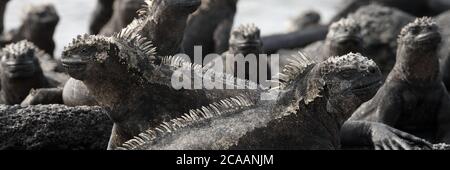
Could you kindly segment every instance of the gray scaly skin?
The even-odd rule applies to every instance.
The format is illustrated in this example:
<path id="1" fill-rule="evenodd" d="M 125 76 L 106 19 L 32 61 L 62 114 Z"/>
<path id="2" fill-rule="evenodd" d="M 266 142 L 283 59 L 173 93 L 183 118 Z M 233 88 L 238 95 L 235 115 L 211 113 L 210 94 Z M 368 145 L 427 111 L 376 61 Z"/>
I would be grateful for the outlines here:
<path id="1" fill-rule="evenodd" d="M 97 16 L 91 25 L 91 31 L 94 32 L 96 28 L 92 28 L 93 26 L 102 28 L 98 33 L 109 36 L 115 33 L 120 31 L 133 21 L 138 15 L 137 11 L 145 4 L 145 0 L 118 0 L 114 1 L 108 0 L 102 0 L 105 1 L 110 1 L 108 2 L 99 2 L 102 4 L 101 7 L 96 7 L 101 9 L 106 14 L 98 13 Z M 101 17 L 108 17 L 100 15 L 107 15 L 108 11 L 108 6 L 112 5 L 113 2 L 113 9 L 111 9 L 112 15 L 104 26 L 101 27 L 96 24 L 101 24 L 101 20 L 105 20 Z"/>
<path id="2" fill-rule="evenodd" d="M 202 51 L 204 56 L 211 53 L 216 53 L 220 54 L 224 52 L 228 49 L 228 42 L 233 24 L 235 15 L 237 10 L 237 6 L 238 0 L 202 0 L 201 5 L 198 10 L 191 14 L 189 17 L 182 44 L 183 49 L 186 54 L 191 57 L 191 61 L 193 61 L 194 51 L 194 46 L 202 46 Z"/>
<path id="3" fill-rule="evenodd" d="M 98 34 L 101 30 L 108 22 L 111 18 L 113 14 L 113 5 L 115 0 L 98 0 L 97 3 L 97 5 L 93 13 L 93 15 L 90 22 L 89 30 L 90 34 Z"/>
<path id="4" fill-rule="evenodd" d="M 9 0 L 2 0 L 0 3 L 0 34 L 4 33 L 3 32 L 4 26 L 3 27 L 4 21 L 4 16 L 6 9 L 7 3 L 8 5 Z"/>
<path id="5" fill-rule="evenodd" d="M 382 86 L 373 99 L 363 104 L 353 115 L 343 128 L 342 138 L 346 145 L 365 145 L 372 146 L 376 149 L 400 149 L 429 148 L 431 147 L 429 143 L 414 136 L 426 139 L 433 143 L 450 143 L 450 97 L 446 89 L 443 84 L 440 76 L 438 51 L 442 39 L 436 23 L 430 18 L 420 18 L 409 24 L 402 31 L 398 40 L 399 45 L 397 53 L 397 61 L 394 67 L 383 86 Z"/>
<path id="6" fill-rule="evenodd" d="M 319 63 L 303 56 L 293 58 L 292 63 L 286 66 L 281 77 L 281 86 L 277 89 L 271 89 L 272 95 L 278 96 L 278 100 L 261 101 L 257 102 L 250 100 L 248 96 L 244 95 L 222 100 L 200 108 L 192 110 L 180 117 L 163 123 L 159 126 L 145 131 L 133 139 L 123 144 L 119 149 L 152 150 L 180 149 L 184 150 L 209 149 L 219 150 L 234 149 L 340 149 L 339 134 L 340 126 L 351 114 L 359 104 L 370 99 L 381 84 L 382 77 L 375 63 L 360 55 L 351 53 L 340 57 L 332 57 L 325 61 Z"/>
<path id="7" fill-rule="evenodd" d="M 443 81 L 447 88 L 447 90 L 450 90 L 450 49 L 448 48 L 450 45 L 450 21 L 449 23 L 450 17 L 450 11 L 448 11 L 436 17 L 436 21 L 441 29 L 441 33 L 443 38 L 443 44 L 441 50 L 439 54 L 441 58 L 440 61 L 441 72 L 443 77 Z"/>
<path id="8" fill-rule="evenodd" d="M 446 0 L 345 0 L 343 2 L 342 9 L 333 17 L 332 21 L 336 21 L 344 17 L 357 10 L 361 7 L 371 4 L 380 4 L 382 5 L 400 9 L 401 10 L 416 16 L 433 16 L 450 9 L 450 3 Z"/>
<path id="9" fill-rule="evenodd" d="M 231 36 L 229 42 L 230 45 L 228 50 L 219 57 L 210 62 L 207 61 L 206 68 L 215 68 L 217 67 L 216 71 L 223 72 L 232 75 L 241 79 L 245 79 L 250 80 L 250 74 L 256 75 L 258 79 L 253 80 L 251 81 L 258 82 L 265 80 L 259 80 L 259 73 L 260 63 L 259 55 L 263 53 L 262 48 L 263 45 L 261 39 L 260 33 L 260 29 L 253 24 L 244 24 L 246 25 L 241 25 L 236 29 L 232 31 Z M 237 57 L 247 57 L 250 55 L 255 55 L 257 64 L 255 70 L 251 70 L 249 65 L 238 66 Z M 270 72 L 271 71 L 267 70 L 267 78 L 270 78 Z M 243 72 L 245 71 L 245 74 L 239 76 L 238 74 Z M 237 70 L 238 68 L 243 68 L 246 70 Z M 267 61 L 263 61 L 267 66 Z"/>
<path id="10" fill-rule="evenodd" d="M 40 5 L 32 6 L 28 9 L 24 17 L 22 25 L 18 29 L 12 30 L 5 34 L 1 41 L 0 45 L 5 45 L 11 43 L 17 42 L 25 39 L 33 43 L 41 49 L 52 56 L 55 48 L 55 43 L 53 39 L 54 32 L 57 25 L 59 21 L 59 17 L 56 10 L 54 6 L 50 4 Z"/>
<path id="11" fill-rule="evenodd" d="M 320 41 L 312 44 L 304 48 L 302 51 L 311 56 L 317 57 L 321 61 L 325 60 L 329 57 L 334 56 L 339 56 L 344 55 L 350 52 L 359 53 L 363 53 L 363 40 L 361 32 L 361 28 L 359 24 L 355 20 L 351 19 L 342 19 L 330 25 L 327 37 L 324 41 Z M 281 53 L 280 63 L 287 63 L 286 59 L 290 56 L 295 55 L 298 51 L 290 50 L 283 50 L 279 52 Z"/>
<path id="12" fill-rule="evenodd" d="M 0 150 L 91 150 L 102 150 L 106 149 L 111 131 L 112 123 L 107 116 L 106 111 L 99 107 L 69 107 L 61 105 L 43 105 L 24 107 L 16 105 L 12 106 L 0 105 L 0 139 Z"/>
<path id="13" fill-rule="evenodd" d="M 152 44 L 143 37 L 136 33 L 134 27 L 131 26 L 126 28 L 119 33 L 111 37 L 83 35 L 77 38 L 69 45 L 65 49 L 62 56 L 62 62 L 71 76 L 76 79 L 83 81 L 87 88 L 96 99 L 100 105 L 108 111 L 111 118 L 114 122 L 114 126 L 110 142 L 109 148 L 114 148 L 146 129 L 155 125 L 159 122 L 173 118 L 193 107 L 199 107 L 211 101 L 219 100 L 231 96 L 236 96 L 233 92 L 222 90 L 212 91 L 182 89 L 178 91 L 172 87 L 172 75 L 182 66 L 202 72 L 204 71 L 201 67 L 183 63 L 177 58 L 163 58 L 155 57 L 156 53 Z M 257 95 L 252 94 L 256 99 Z"/>
<path id="14" fill-rule="evenodd" d="M 1 50 L 0 54 L 2 55 L 0 63 L 1 67 L 1 72 L 0 77 L 1 81 L 0 102 L 2 104 L 20 104 L 25 98 L 29 93 L 31 89 L 55 87 L 59 84 L 58 83 L 46 78 L 43 73 L 37 57 L 40 55 L 40 51 L 33 45 L 27 41 L 24 40 L 17 43 L 8 45 Z"/>
<path id="15" fill-rule="evenodd" d="M 414 17 L 397 9 L 374 4 L 372 5 L 364 6 L 348 17 L 356 21 L 356 23 L 360 24 L 365 54 L 373 59 L 379 66 L 384 76 L 388 75 L 395 63 L 395 59 L 397 47 L 397 37 L 400 33 L 401 29 L 407 24 L 413 21 Z"/>

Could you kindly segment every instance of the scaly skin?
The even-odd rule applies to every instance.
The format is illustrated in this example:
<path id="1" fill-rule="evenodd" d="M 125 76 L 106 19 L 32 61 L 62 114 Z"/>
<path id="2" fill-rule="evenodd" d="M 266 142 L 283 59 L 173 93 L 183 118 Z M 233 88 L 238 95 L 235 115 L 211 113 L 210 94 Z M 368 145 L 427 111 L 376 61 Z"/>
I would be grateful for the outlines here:
<path id="1" fill-rule="evenodd" d="M 0 76 L 1 80 L 0 103 L 3 104 L 20 104 L 25 98 L 29 93 L 31 89 L 41 88 L 56 87 L 56 84 L 52 84 L 44 75 L 39 62 L 38 56 L 40 55 L 40 51 L 33 45 L 29 42 L 24 40 L 17 43 L 8 45 L 1 50 L 0 54 L 2 54 L 0 64 L 1 62 L 1 72 Z"/>
<path id="2" fill-rule="evenodd" d="M 233 25 L 235 13 L 236 13 L 238 0 L 202 0 L 202 3 L 198 10 L 189 16 L 189 17 L 182 45 L 184 51 L 187 55 L 191 57 L 191 61 L 193 61 L 194 51 L 194 46 L 202 46 L 203 54 L 205 56 L 211 53 L 216 53 L 220 54 L 224 52 L 228 49 L 228 41 L 230 37 L 231 30 Z"/>
<path id="3" fill-rule="evenodd" d="M 279 89 L 271 89 L 272 95 L 279 95 L 277 100 L 261 101 L 257 102 L 249 100 L 249 96 L 244 95 L 224 100 L 193 110 L 179 118 L 168 121 L 155 128 L 149 129 L 135 138 L 125 143 L 119 149 L 155 150 L 178 149 L 186 150 L 207 149 L 221 150 L 232 149 L 340 149 L 339 135 L 340 127 L 359 104 L 371 98 L 381 83 L 381 74 L 375 63 L 360 55 L 352 53 L 341 57 L 332 57 L 325 61 L 317 63 L 305 57 L 295 57 L 283 72 Z"/>
<path id="4" fill-rule="evenodd" d="M 106 149 L 111 131 L 112 123 L 109 119 L 105 111 L 99 107 L 69 107 L 61 105 L 43 105 L 24 107 L 16 105 L 14 106 L 0 105 L 0 139 L 0 150 L 91 150 L 102 150 Z"/>
<path id="5" fill-rule="evenodd" d="M 260 29 L 253 24 L 248 24 L 244 25 L 241 25 L 236 29 L 232 31 L 231 36 L 229 42 L 229 50 L 224 53 L 219 57 L 210 62 L 206 61 L 206 68 L 213 68 L 214 70 L 226 73 L 242 79 L 250 80 L 250 75 L 254 75 L 258 78 L 250 81 L 257 82 L 264 81 L 271 77 L 270 75 L 269 66 L 267 66 L 267 76 L 265 80 L 259 80 L 260 59 L 259 55 L 263 53 L 262 48 L 263 45 L 261 39 L 260 33 Z M 237 58 L 240 57 L 249 57 L 249 55 L 254 55 L 257 63 L 251 70 L 250 65 L 244 65 L 238 66 L 237 64 L 245 62 L 243 61 L 239 62 Z M 267 65 L 268 65 L 268 61 L 261 61 Z M 245 70 L 238 70 L 243 68 Z"/>
<path id="6" fill-rule="evenodd" d="M 111 18 L 113 14 L 113 5 L 115 0 L 98 0 L 97 3 L 97 5 L 94 11 L 93 16 L 90 23 L 89 30 L 90 34 L 98 34 L 101 30 L 108 22 Z"/>
<path id="7" fill-rule="evenodd" d="M 69 74 L 74 78 L 82 81 L 101 106 L 107 110 L 114 123 L 114 127 L 111 137 L 110 143 L 108 148 L 114 148 L 136 135 L 143 130 L 156 125 L 164 120 L 167 120 L 184 112 L 193 107 L 199 107 L 211 101 L 217 100 L 236 95 L 232 92 L 221 90 L 213 90 L 209 91 L 184 89 L 178 90 L 172 87 L 172 75 L 176 72 L 178 68 L 184 68 L 190 71 L 194 68 L 202 73 L 208 70 L 203 70 L 201 67 L 182 62 L 177 58 L 164 58 L 156 57 L 155 49 L 147 39 L 137 33 L 142 30 L 138 29 L 133 24 L 111 37 L 85 35 L 77 37 L 64 51 L 62 57 L 62 63 L 66 67 Z M 259 96 L 251 94 L 256 98 Z M 226 84 L 228 79 L 224 79 Z"/>
<path id="8" fill-rule="evenodd" d="M 384 85 L 382 86 L 373 99 L 363 104 L 346 124 L 343 129 L 343 140 L 350 145 L 372 145 L 376 149 L 409 149 L 425 147 L 431 147 L 428 142 L 417 138 L 416 136 L 427 140 L 434 143 L 450 143 L 450 98 L 443 84 L 440 76 L 438 51 L 442 39 L 435 21 L 429 18 L 420 18 L 404 27 L 398 39 L 399 46 L 397 53 L 397 61 L 393 69 L 389 75 Z"/>
<path id="9" fill-rule="evenodd" d="M 26 13 L 24 17 L 22 25 L 18 29 L 8 32 L 4 37 L 2 41 L 3 45 L 20 41 L 25 39 L 33 43 L 38 47 L 43 50 L 48 54 L 53 55 L 55 47 L 55 43 L 53 39 L 54 32 L 57 25 L 59 21 L 59 17 L 56 10 L 54 6 L 50 4 L 31 6 Z"/>

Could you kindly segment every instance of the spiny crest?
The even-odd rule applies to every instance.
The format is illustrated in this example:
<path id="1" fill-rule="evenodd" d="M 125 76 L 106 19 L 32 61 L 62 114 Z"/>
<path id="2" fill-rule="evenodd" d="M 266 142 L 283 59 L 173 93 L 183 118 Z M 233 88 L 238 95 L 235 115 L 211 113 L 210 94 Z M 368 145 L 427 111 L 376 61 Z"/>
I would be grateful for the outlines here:
<path id="1" fill-rule="evenodd" d="M 374 61 L 363 56 L 359 53 L 349 53 L 349 54 L 341 56 L 337 56 L 331 57 L 324 61 L 322 64 L 320 69 L 321 75 L 325 75 L 333 72 L 337 72 L 342 69 L 341 68 L 342 66 L 351 65 L 357 65 L 361 68 L 368 68 L 371 66 L 376 66 L 376 64 Z"/>
<path id="2" fill-rule="evenodd" d="M 32 56 L 39 56 L 44 53 L 44 52 L 32 43 L 26 40 L 23 40 L 16 43 L 10 44 L 6 46 L 1 50 L 2 52 L 2 56 L 12 57 L 15 56 L 15 57 L 20 56 L 28 55 L 32 54 Z"/>
<path id="3" fill-rule="evenodd" d="M 256 25 L 252 23 L 253 24 L 243 24 L 238 27 L 234 32 L 238 32 L 239 33 L 245 37 L 255 36 L 259 36 L 260 34 L 260 30 Z"/>
<path id="4" fill-rule="evenodd" d="M 153 7 L 155 0 L 145 0 L 145 4 L 142 7 L 142 8 L 137 11 L 139 18 L 144 18 L 148 16 L 149 14 L 150 16 L 150 9 Z"/>
<path id="5" fill-rule="evenodd" d="M 421 18 L 416 18 L 416 20 L 415 21 L 408 24 L 403 28 L 399 36 L 399 39 L 405 36 L 412 30 L 419 27 L 420 28 L 432 26 L 433 27 L 437 27 L 437 23 L 436 22 L 433 18 L 429 17 L 423 17 Z"/>
<path id="6" fill-rule="evenodd" d="M 111 41 L 109 37 L 107 37 L 99 35 L 95 35 L 83 34 L 84 35 L 79 35 L 75 38 L 71 40 L 73 41 L 70 43 L 65 47 L 64 48 L 63 55 L 65 55 L 72 50 L 80 48 L 83 48 L 87 46 L 98 46 L 102 45 L 104 46 L 111 43 Z"/>
<path id="7" fill-rule="evenodd" d="M 203 107 L 198 109 L 191 110 L 180 117 L 169 121 L 161 123 L 160 125 L 154 128 L 149 129 L 130 140 L 126 142 L 120 147 L 116 148 L 119 150 L 123 150 L 144 149 L 139 147 L 146 145 L 151 145 L 155 143 L 159 139 L 183 129 L 205 121 L 206 120 L 210 119 L 224 115 L 234 113 L 237 111 L 246 109 L 255 105 L 247 96 L 243 95 L 239 95 L 239 96 L 222 100 Z"/>
<path id="8" fill-rule="evenodd" d="M 127 27 L 123 29 L 118 33 L 113 36 L 115 40 L 121 41 L 119 42 L 125 44 L 126 44 L 131 47 L 136 49 L 144 53 L 147 57 L 151 57 L 153 58 L 156 54 L 156 49 L 153 45 L 151 41 L 147 40 L 148 39 L 135 32 L 135 30 L 130 27 Z"/>
<path id="9" fill-rule="evenodd" d="M 163 57 L 162 60 L 161 64 L 177 68 L 188 68 L 196 70 L 203 71 L 202 69 L 203 69 L 201 65 L 195 64 L 190 62 L 188 58 L 186 58 L 179 56 L 166 56 L 168 57 Z"/>
<path id="10" fill-rule="evenodd" d="M 285 87 L 298 78 L 296 77 L 302 76 L 310 65 L 313 65 L 319 62 L 317 58 L 308 56 L 306 55 L 301 51 L 299 51 L 297 55 L 290 56 L 287 60 L 288 64 L 284 66 L 284 67 L 281 72 L 276 76 L 275 81 L 278 81 L 278 84 L 280 84 L 280 87 Z"/>

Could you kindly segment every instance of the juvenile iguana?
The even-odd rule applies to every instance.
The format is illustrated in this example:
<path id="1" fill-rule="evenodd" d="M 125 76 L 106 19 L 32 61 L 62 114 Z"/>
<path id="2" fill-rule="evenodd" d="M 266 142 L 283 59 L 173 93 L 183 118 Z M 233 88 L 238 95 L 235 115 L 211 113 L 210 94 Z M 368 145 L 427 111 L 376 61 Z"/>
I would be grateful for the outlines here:
<path id="1" fill-rule="evenodd" d="M 0 64 L 1 69 L 0 74 L 1 83 L 0 100 L 0 104 L 20 104 L 29 93 L 31 89 L 56 87 L 60 84 L 58 82 L 45 76 L 40 65 L 38 57 L 42 57 L 42 52 L 30 42 L 25 40 L 9 45 L 0 50 L 1 59 Z"/>
<path id="2" fill-rule="evenodd" d="M 1 39 L 0 47 L 7 44 L 17 42 L 25 39 L 33 43 L 38 47 L 43 50 L 48 54 L 53 55 L 55 47 L 55 43 L 53 37 L 56 27 L 59 21 L 59 17 L 55 8 L 52 4 L 45 4 L 39 5 L 30 6 L 25 13 L 21 26 L 6 33 Z"/>
<path id="3" fill-rule="evenodd" d="M 156 127 L 148 129 L 131 140 L 123 144 L 119 149 L 155 150 L 178 149 L 188 150 L 205 149 L 223 150 L 228 149 L 340 149 L 339 132 L 342 124 L 361 103 L 371 98 L 381 84 L 382 77 L 378 68 L 374 62 L 358 54 L 350 54 L 338 57 L 332 57 L 322 62 L 315 61 L 303 56 L 293 58 L 292 63 L 286 66 L 281 76 L 281 85 L 278 89 L 272 89 L 273 95 L 279 95 L 277 100 L 255 102 L 245 95 L 227 99 L 189 111 L 181 117 L 167 121 Z"/>
<path id="4" fill-rule="evenodd" d="M 433 143 L 450 143 L 450 97 L 442 82 L 440 75 L 438 50 L 442 39 L 435 21 L 430 18 L 425 17 L 418 19 L 404 27 L 399 37 L 398 42 L 397 60 L 395 65 L 384 84 L 377 93 L 374 98 L 362 105 L 353 115 L 345 125 L 343 129 L 343 141 L 349 145 L 367 145 L 372 146 L 376 149 L 410 149 L 416 147 L 430 147 L 430 144 L 412 135 L 425 139 Z"/>

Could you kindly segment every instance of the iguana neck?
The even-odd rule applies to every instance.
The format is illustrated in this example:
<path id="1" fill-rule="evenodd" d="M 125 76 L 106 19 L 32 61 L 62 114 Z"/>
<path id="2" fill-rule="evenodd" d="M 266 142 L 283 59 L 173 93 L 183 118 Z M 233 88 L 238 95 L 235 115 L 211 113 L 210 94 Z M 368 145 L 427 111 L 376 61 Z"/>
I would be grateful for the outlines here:
<path id="1" fill-rule="evenodd" d="M 439 62 L 437 50 L 423 50 L 419 49 L 415 50 L 409 48 L 404 45 L 400 45 L 399 49 L 397 52 L 397 60 L 395 65 L 388 78 L 390 80 L 400 81 L 411 84 L 421 85 L 433 83 L 440 81 L 439 70 Z"/>
<path id="2" fill-rule="evenodd" d="M 21 79 L 11 79 L 2 74 L 1 79 L 1 94 L 5 104 L 20 104 L 25 98 L 29 93 L 31 89 L 35 89 L 48 87 L 49 85 L 47 80 L 42 73 L 43 72 L 39 72 L 29 78 Z"/>

